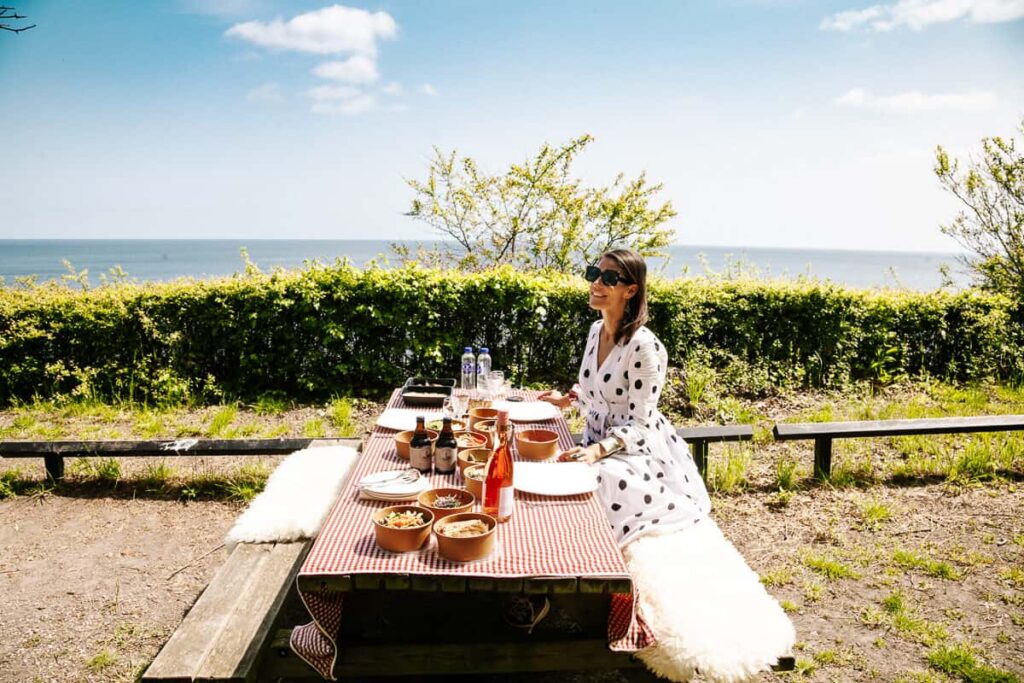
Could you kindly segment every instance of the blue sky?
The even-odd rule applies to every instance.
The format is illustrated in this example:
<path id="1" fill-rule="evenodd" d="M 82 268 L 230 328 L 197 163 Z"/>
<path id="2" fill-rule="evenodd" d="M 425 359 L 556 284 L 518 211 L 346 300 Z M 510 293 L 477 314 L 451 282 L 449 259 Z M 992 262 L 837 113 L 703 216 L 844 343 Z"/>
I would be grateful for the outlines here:
<path id="1" fill-rule="evenodd" d="M 874 5 L 864 1 L 726 0 L 719 2 L 572 2 L 394 1 L 371 4 L 248 0 L 167 0 L 163 2 L 36 2 L 14 3 L 37 27 L 17 35 L 0 31 L 0 116 L 6 125 L 0 165 L 0 238 L 342 238 L 431 239 L 430 229 L 403 216 L 412 194 L 402 179 L 423 177 L 433 144 L 474 156 L 494 172 L 528 156 L 543 142 L 561 142 L 586 132 L 597 137 L 577 168 L 586 182 L 607 184 L 619 171 L 661 182 L 680 215 L 673 221 L 679 244 L 950 251 L 955 246 L 937 227 L 958 208 L 938 187 L 930 168 L 936 143 L 964 156 L 986 135 L 1011 135 L 1024 113 L 1024 7 L 1022 0 L 902 0 Z"/>

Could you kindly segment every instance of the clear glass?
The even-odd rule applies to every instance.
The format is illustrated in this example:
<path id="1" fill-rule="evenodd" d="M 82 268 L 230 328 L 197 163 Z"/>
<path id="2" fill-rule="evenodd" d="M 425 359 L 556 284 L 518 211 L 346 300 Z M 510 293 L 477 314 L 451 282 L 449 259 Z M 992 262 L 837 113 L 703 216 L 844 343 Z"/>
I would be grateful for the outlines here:
<path id="1" fill-rule="evenodd" d="M 472 390 L 468 389 L 462 389 L 456 388 L 446 400 L 446 404 L 451 406 L 449 407 L 453 412 L 453 417 L 460 418 L 464 417 L 467 413 L 469 405 L 470 397 Z"/>
<path id="2" fill-rule="evenodd" d="M 493 370 L 487 373 L 487 381 L 486 383 L 488 395 L 492 400 L 502 398 L 505 392 L 505 379 L 503 371 L 499 370 Z"/>

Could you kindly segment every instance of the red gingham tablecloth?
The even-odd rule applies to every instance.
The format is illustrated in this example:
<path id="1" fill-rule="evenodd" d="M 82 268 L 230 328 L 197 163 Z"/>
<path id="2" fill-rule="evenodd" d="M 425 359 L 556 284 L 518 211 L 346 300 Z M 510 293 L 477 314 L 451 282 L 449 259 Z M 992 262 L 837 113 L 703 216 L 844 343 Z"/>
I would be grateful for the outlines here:
<path id="1" fill-rule="evenodd" d="M 408 463 L 396 456 L 392 430 L 376 427 L 365 443 L 363 452 L 299 572 L 299 577 L 350 576 L 358 574 L 387 574 L 508 578 L 529 577 L 628 578 L 628 572 L 596 494 L 551 498 L 517 491 L 512 519 L 498 527 L 495 550 L 490 558 L 470 563 L 451 562 L 437 555 L 433 544 L 418 552 L 396 554 L 377 547 L 370 518 L 372 511 L 393 504 L 386 501 L 359 500 L 357 483 L 367 474 L 390 469 L 407 469 Z M 341 619 L 343 591 L 300 591 L 300 596 L 315 621 L 292 630 L 291 648 L 324 677 L 332 680 L 336 651 L 335 639 Z M 609 648 L 615 651 L 633 652 L 653 644 L 654 637 L 638 612 L 636 595 L 622 594 L 613 596 L 609 618 Z M 557 430 L 562 449 L 574 445 L 566 422 L 561 417 L 536 426 Z M 433 486 L 461 486 L 458 474 L 433 474 L 430 479 Z M 405 407 L 398 389 L 388 403 L 387 408 Z M 528 400 L 540 392 L 513 391 Z M 424 409 L 424 414 L 438 416 L 439 412 Z M 529 427 L 518 423 L 517 430 Z"/>

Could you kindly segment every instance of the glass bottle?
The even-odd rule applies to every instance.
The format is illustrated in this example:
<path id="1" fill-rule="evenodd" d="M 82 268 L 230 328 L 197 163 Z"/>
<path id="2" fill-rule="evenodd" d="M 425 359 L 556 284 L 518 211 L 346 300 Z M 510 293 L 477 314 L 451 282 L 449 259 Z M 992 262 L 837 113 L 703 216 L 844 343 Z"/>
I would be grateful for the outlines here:
<path id="1" fill-rule="evenodd" d="M 452 417 L 444 417 L 442 429 L 434 447 L 434 462 L 435 472 L 440 473 L 450 473 L 454 471 L 456 464 L 458 444 L 452 429 Z"/>
<path id="2" fill-rule="evenodd" d="M 416 428 L 409 445 L 410 466 L 418 470 L 422 473 L 430 474 L 432 467 L 432 444 L 430 440 L 429 434 L 425 426 L 425 416 L 417 416 L 416 421 Z"/>
<path id="3" fill-rule="evenodd" d="M 507 521 L 511 517 L 514 503 L 513 472 L 513 463 L 510 447 L 511 430 L 508 411 L 499 411 L 496 426 L 496 435 L 498 442 L 493 454 L 489 459 L 486 468 L 486 475 L 483 486 L 483 511 L 495 517 L 499 523 Z"/>

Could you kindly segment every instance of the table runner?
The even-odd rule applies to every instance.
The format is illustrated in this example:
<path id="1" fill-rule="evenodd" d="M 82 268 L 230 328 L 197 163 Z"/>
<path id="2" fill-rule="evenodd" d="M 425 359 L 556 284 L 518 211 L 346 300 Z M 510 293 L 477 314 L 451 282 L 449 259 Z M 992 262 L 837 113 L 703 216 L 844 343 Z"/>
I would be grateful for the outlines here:
<path id="1" fill-rule="evenodd" d="M 437 555 L 434 542 L 419 552 L 396 554 L 377 547 L 370 517 L 373 511 L 396 503 L 358 499 L 358 483 L 363 476 L 376 471 L 406 469 L 409 463 L 396 455 L 393 438 L 395 431 L 377 426 L 369 436 L 356 467 L 325 522 L 299 573 L 300 577 L 335 576 L 394 573 L 411 575 L 510 578 L 541 577 L 628 578 L 628 572 L 596 494 L 551 498 L 517 491 L 512 519 L 497 528 L 496 550 L 490 558 L 470 563 L 452 562 Z M 298 591 L 314 621 L 292 631 L 291 648 L 324 677 L 332 680 L 337 649 L 334 639 L 340 625 L 344 592 L 338 591 Z M 651 645 L 655 640 L 638 612 L 636 595 L 622 594 L 612 596 L 608 635 L 610 650 L 632 652 Z M 560 449 L 574 445 L 565 419 L 560 418 L 533 425 L 515 424 L 517 431 L 535 426 L 556 430 Z M 462 486 L 459 474 L 432 474 L 429 479 L 433 487 Z M 394 392 L 386 408 L 405 407 L 399 390 Z M 527 400 L 535 399 L 539 391 L 512 391 Z M 424 409 L 424 415 L 436 417 L 440 411 Z"/>

